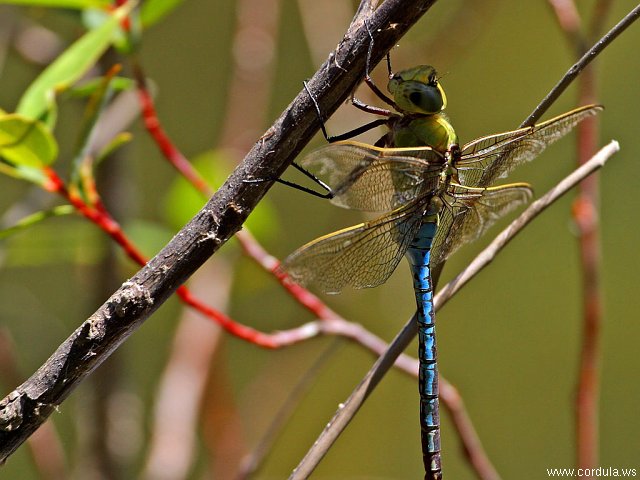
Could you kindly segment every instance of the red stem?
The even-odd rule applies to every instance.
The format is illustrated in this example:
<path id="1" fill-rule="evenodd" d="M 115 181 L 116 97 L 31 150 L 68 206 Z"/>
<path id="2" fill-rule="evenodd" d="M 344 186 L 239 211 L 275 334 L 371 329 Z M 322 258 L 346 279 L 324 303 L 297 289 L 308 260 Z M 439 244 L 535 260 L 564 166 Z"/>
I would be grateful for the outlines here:
<path id="1" fill-rule="evenodd" d="M 578 238 L 582 271 L 583 334 L 580 358 L 579 375 L 575 402 L 577 454 L 576 464 L 579 468 L 591 470 L 598 466 L 599 420 L 599 390 L 600 386 L 599 367 L 601 353 L 600 346 L 600 336 L 602 313 L 600 278 L 601 266 L 599 233 L 598 226 L 598 202 L 599 198 L 598 175 L 594 174 L 582 181 L 579 187 L 578 195 L 573 204 L 572 214 L 579 233 Z M 560 26 L 567 38 L 569 44 L 579 56 L 584 54 L 587 37 L 581 30 L 581 21 L 574 0 L 548 0 L 555 12 Z M 577 148 L 579 166 L 585 163 L 597 150 L 598 126 L 596 117 L 585 119 L 577 128 L 578 143 Z M 578 84 L 578 104 L 596 103 L 595 75 L 592 65 L 583 71 Z M 596 2 L 593 9 L 594 20 L 591 24 L 591 36 L 596 35 L 603 24 L 605 17 L 611 6 L 611 2 Z"/>
<path id="2" fill-rule="evenodd" d="M 53 169 L 45 168 L 49 182 L 46 189 L 61 195 L 70 203 L 84 216 L 99 227 L 121 246 L 128 256 L 140 265 L 145 265 L 147 260 L 143 255 L 128 238 L 119 225 L 103 208 L 98 208 L 88 205 L 79 197 L 69 192 L 63 181 Z M 231 334 L 265 348 L 275 348 L 279 346 L 270 334 L 266 334 L 245 326 L 236 323 L 227 316 L 197 299 L 185 286 L 178 287 L 177 293 L 183 301 L 207 317 L 217 322 L 220 326 Z"/>
<path id="3" fill-rule="evenodd" d="M 601 351 L 600 346 L 600 337 L 602 314 L 600 279 L 601 266 L 598 210 L 599 192 L 597 174 L 589 177 L 580 184 L 578 196 L 573 204 L 573 216 L 579 231 L 580 256 L 582 269 L 583 297 L 583 340 L 581 352 L 579 381 L 577 390 L 576 404 L 577 463 L 579 468 L 592 469 L 598 467 L 599 419 L 599 388 L 600 382 L 599 367 Z M 583 163 L 595 152 L 598 133 L 598 126 L 595 118 L 589 118 L 582 123 L 578 132 L 578 141 L 579 163 Z M 580 86 L 581 103 L 591 102 L 594 96 L 594 84 L 593 71 L 590 67 L 584 73 Z"/>

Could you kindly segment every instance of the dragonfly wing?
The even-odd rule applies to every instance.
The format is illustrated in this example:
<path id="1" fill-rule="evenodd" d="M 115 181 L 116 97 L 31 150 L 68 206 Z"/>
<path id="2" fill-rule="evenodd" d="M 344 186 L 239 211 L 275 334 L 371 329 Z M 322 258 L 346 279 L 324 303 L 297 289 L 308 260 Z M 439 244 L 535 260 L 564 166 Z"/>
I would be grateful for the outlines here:
<path id="1" fill-rule="evenodd" d="M 378 219 L 347 228 L 319 238 L 305 245 L 293 253 L 283 261 L 279 268 L 297 283 L 304 285 L 313 284 L 326 293 L 338 293 L 347 286 L 358 288 L 374 287 L 385 282 L 397 266 L 417 232 L 421 222 L 424 202 L 414 202 Z"/>
<path id="2" fill-rule="evenodd" d="M 508 132 L 488 136 L 477 139 L 463 146 L 461 159 L 457 164 L 460 182 L 464 185 L 482 187 L 489 185 L 497 178 L 506 176 L 513 168 L 536 157 L 548 146 L 568 133 L 581 121 L 600 112 L 604 107 L 597 105 L 589 105 L 571 111 L 544 122 L 531 126 Z"/>
<path id="3" fill-rule="evenodd" d="M 512 184 L 485 188 L 470 188 L 459 185 L 452 185 L 450 194 L 445 199 L 446 207 L 441 211 L 437 230 L 432 251 L 432 265 L 437 265 L 443 262 L 461 246 L 477 239 L 500 218 L 531 199 L 533 190 L 526 184 Z"/>
<path id="4" fill-rule="evenodd" d="M 360 210 L 386 212 L 394 210 L 437 187 L 440 172 L 445 161 L 444 156 L 429 147 L 413 148 L 380 148 L 356 142 L 349 141 L 330 144 L 309 154 L 300 162 L 301 166 L 309 171 L 328 184 L 334 196 L 332 203 L 342 207 Z"/>

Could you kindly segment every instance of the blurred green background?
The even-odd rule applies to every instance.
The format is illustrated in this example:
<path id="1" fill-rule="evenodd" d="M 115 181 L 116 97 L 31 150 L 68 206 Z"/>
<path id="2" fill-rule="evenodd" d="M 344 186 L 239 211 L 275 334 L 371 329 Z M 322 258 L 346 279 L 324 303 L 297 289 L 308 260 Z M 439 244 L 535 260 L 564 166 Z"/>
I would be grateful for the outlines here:
<path id="1" fill-rule="evenodd" d="M 459 389 L 488 455 L 504 479 L 546 479 L 546 468 L 575 466 L 574 401 L 582 332 L 581 279 L 578 248 L 571 216 L 572 192 L 541 215 L 438 315 L 439 371 Z M 203 168 L 228 171 L 293 98 L 343 36 L 355 5 L 345 1 L 226 1 L 189 0 L 143 34 L 140 59 L 157 92 L 157 108 L 165 129 L 180 149 Z M 423 63 L 433 64 L 442 75 L 449 102 L 447 112 L 462 141 L 517 127 L 576 59 L 547 2 L 467 1 L 438 2 L 391 53 L 395 70 Z M 596 66 L 598 101 L 607 107 L 600 117 L 600 146 L 615 137 L 622 149 L 600 173 L 603 318 L 600 466 L 640 468 L 639 372 L 640 300 L 636 268 L 640 267 L 638 213 L 640 70 L 640 28 L 634 24 L 599 57 Z M 114 256 L 103 234 L 80 217 L 52 219 L 0 243 L 0 325 L 12 344 L 20 383 L 137 268 L 119 253 Z M 139 478 L 172 478 L 169 467 L 148 474 L 160 378 L 169 359 L 184 307 L 172 298 L 60 407 L 52 419 L 63 446 L 68 478 Z M 241 454 L 254 448 L 289 393 L 335 339 L 319 338 L 277 351 L 264 350 L 227 335 L 219 340 L 211 360 L 192 458 L 184 469 L 187 478 L 231 478 Z M 376 479 L 422 478 L 416 380 L 392 370 L 318 468 L 313 478 Z M 149 256 L 154 254 L 205 200 L 189 194 L 137 122 L 131 128 L 135 140 L 114 160 L 106 161 L 97 174 L 101 185 L 111 190 L 107 205 Z M 223 305 L 233 319 L 266 332 L 294 327 L 314 319 L 230 241 L 203 272 L 195 290 L 208 303 Z M 306 396 L 300 401 L 256 478 L 286 478 L 375 359 L 356 344 L 338 340 Z M 267 250 L 281 259 L 308 240 L 358 221 L 360 216 L 277 184 L 254 216 L 253 232 Z M 83 32 L 76 12 L 0 6 L 5 34 L 0 82 L 0 107 L 10 112 L 42 67 L 26 59 L 12 43 L 15 33 L 39 25 L 55 33 L 62 46 Z M 342 315 L 389 341 L 415 309 L 409 274 L 404 263 L 385 285 L 369 291 L 349 291 L 323 299 Z M 575 167 L 575 137 L 570 135 L 531 164 L 518 169 L 509 179 L 530 182 L 541 195 Z M 53 200 L 27 184 L 0 177 L 0 211 L 8 223 Z M 447 478 L 474 479 L 447 414 L 443 413 L 443 461 Z M 70 102 L 62 107 L 56 135 L 62 143 L 58 171 L 66 172 L 83 104 Z M 25 445 L 0 470 L 0 478 L 40 478 Z M 449 260 L 440 285 L 460 271 L 500 228 Z M 370 119 L 346 105 L 327 124 L 331 133 L 341 133 Z M 576 107 L 577 87 L 571 87 L 544 118 Z M 607 30 L 628 12 L 631 2 L 615 2 L 604 23 Z M 587 24 L 595 2 L 579 2 Z M 251 83 L 260 80 L 249 93 L 233 91 L 234 85 Z M 0 380 L 5 394 L 15 387 L 5 376 Z M 174 411 L 185 407 L 177 390 Z M 207 320 L 198 319 L 204 330 L 213 331 Z M 374 73 L 383 86 L 384 67 Z M 319 135 L 308 149 L 324 144 Z M 362 140 L 374 141 L 379 131 Z"/>

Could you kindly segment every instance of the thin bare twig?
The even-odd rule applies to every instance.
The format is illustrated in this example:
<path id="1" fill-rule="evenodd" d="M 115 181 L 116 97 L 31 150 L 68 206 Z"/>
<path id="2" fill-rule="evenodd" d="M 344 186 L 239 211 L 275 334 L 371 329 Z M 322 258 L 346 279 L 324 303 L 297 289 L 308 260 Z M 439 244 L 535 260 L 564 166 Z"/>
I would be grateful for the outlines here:
<path id="1" fill-rule="evenodd" d="M 633 23 L 640 17 L 640 5 L 638 5 L 586 52 L 566 73 L 562 78 L 552 89 L 549 93 L 538 105 L 525 121 L 521 123 L 520 127 L 532 125 L 539 119 L 587 65 L 597 57 L 604 49 Z"/>
<path id="2" fill-rule="evenodd" d="M 594 469 L 599 465 L 599 415 L 601 342 L 601 328 L 603 313 L 601 282 L 602 269 L 599 224 L 599 184 L 597 175 L 584 180 L 580 185 L 578 195 L 573 204 L 572 212 L 578 232 L 577 240 L 579 245 L 582 274 L 583 333 L 575 401 L 576 425 L 576 463 L 579 468 Z M 596 149 L 598 134 L 598 119 L 590 118 L 577 127 L 577 142 L 578 164 L 583 164 Z M 580 77 L 578 98 L 582 102 L 596 102 L 597 81 L 594 64 Z M 603 17 L 599 22 L 594 21 L 590 26 L 594 29 L 600 28 L 608 10 L 606 1 L 600 6 L 594 5 L 593 14 Z M 598 33 L 592 30 L 583 35 L 590 38 Z"/>
<path id="3" fill-rule="evenodd" d="M 579 193 L 573 204 L 572 213 L 578 231 L 577 240 L 579 245 L 582 276 L 583 331 L 575 406 L 576 450 L 576 463 L 578 467 L 587 470 L 595 469 L 598 465 L 600 373 L 599 369 L 601 356 L 600 335 L 603 314 L 602 295 L 600 284 L 601 272 L 601 262 L 599 232 L 599 185 L 597 175 L 584 179 L 579 188 Z M 553 7 L 562 30 L 568 39 L 570 47 L 580 55 L 584 53 L 587 38 L 595 38 L 603 25 L 611 6 L 611 2 L 597 2 L 593 8 L 591 25 L 588 33 L 580 30 L 581 21 L 573 0 L 549 0 Z M 578 165 L 584 163 L 596 150 L 598 131 L 598 119 L 592 116 L 577 126 L 577 149 Z M 592 63 L 583 72 L 578 83 L 578 103 L 583 104 L 597 102 L 595 69 Z"/>
<path id="4" fill-rule="evenodd" d="M 251 453 L 244 458 L 237 475 L 236 480 L 244 480 L 248 479 L 259 470 L 267 455 L 270 450 L 297 406 L 312 386 L 314 381 L 325 366 L 328 360 L 333 357 L 335 350 L 343 343 L 336 339 L 317 358 L 313 365 L 304 374 L 287 396 L 286 400 L 272 417 L 271 423 Z"/>
<path id="5" fill-rule="evenodd" d="M 380 357 L 336 413 L 288 479 L 298 480 L 307 478 L 312 472 L 376 386 L 393 364 L 395 358 L 406 348 L 417 332 L 415 314 L 406 324 L 389 346 L 388 350 Z M 465 284 L 483 268 L 490 263 L 498 252 L 527 224 L 549 205 L 595 170 L 602 167 L 607 159 L 618 150 L 618 142 L 612 142 L 604 148 L 594 158 L 571 174 L 544 196 L 527 208 L 523 214 L 498 235 L 494 241 L 484 250 L 477 257 L 463 272 L 441 289 L 434 299 L 434 307 L 436 311 L 440 308 Z"/>
<path id="6" fill-rule="evenodd" d="M 456 388 L 441 376 L 439 376 L 439 397 L 450 416 L 461 440 L 463 450 L 466 457 L 479 478 L 483 480 L 500 480 L 500 476 L 490 461 L 486 454 L 469 416 L 461 396 Z"/>

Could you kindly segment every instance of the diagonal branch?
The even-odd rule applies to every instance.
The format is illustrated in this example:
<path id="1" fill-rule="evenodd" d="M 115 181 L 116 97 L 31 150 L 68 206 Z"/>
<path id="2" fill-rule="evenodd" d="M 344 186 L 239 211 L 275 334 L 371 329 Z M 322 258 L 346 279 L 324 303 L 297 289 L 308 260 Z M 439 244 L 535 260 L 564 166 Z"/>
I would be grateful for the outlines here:
<path id="1" fill-rule="evenodd" d="M 526 126 L 533 125 L 557 99 L 576 78 L 604 49 L 633 23 L 640 17 L 640 5 L 637 5 L 617 24 L 597 42 L 573 65 L 570 68 L 561 79 L 520 126 Z"/>
<path id="2" fill-rule="evenodd" d="M 318 130 L 319 123 L 308 95 L 302 91 L 256 144 L 238 167 L 199 213 L 172 239 L 170 243 L 133 277 L 122 285 L 111 297 L 64 342 L 35 374 L 0 402 L 0 463 L 18 448 L 77 386 L 121 344 L 201 265 L 241 228 L 243 222 L 272 184 L 272 180 L 255 183 L 244 183 L 249 178 L 273 179 L 279 176 Z M 363 25 L 353 25 L 337 48 L 310 81 L 309 86 L 324 112 L 333 113 L 363 77 L 367 50 L 370 43 L 368 31 Z M 374 36 L 376 48 L 372 59 L 376 64 L 386 53 L 431 6 L 436 0 L 386 0 L 366 22 Z"/>

